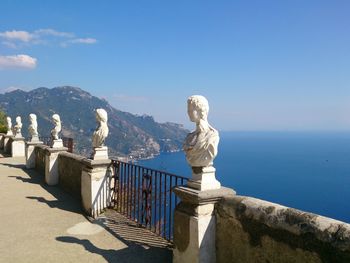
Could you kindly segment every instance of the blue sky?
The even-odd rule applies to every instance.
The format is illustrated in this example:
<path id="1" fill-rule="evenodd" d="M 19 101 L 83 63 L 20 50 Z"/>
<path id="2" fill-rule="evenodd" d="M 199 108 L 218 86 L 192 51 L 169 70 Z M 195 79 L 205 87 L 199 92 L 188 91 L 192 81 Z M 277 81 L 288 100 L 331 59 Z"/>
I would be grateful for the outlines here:
<path id="1" fill-rule="evenodd" d="M 116 108 L 134 113 L 152 115 L 157 120 L 179 122 L 191 127 L 186 115 L 186 98 L 193 94 L 201 94 L 208 98 L 210 105 L 209 119 L 213 126 L 221 130 L 350 130 L 350 1 L 297 0 L 275 1 L 88 1 L 31 1 L 1 0 L 0 8 L 0 91 L 5 92 L 17 88 L 28 90 L 43 86 L 50 88 L 63 85 L 77 86 L 99 97 L 104 97 Z"/>

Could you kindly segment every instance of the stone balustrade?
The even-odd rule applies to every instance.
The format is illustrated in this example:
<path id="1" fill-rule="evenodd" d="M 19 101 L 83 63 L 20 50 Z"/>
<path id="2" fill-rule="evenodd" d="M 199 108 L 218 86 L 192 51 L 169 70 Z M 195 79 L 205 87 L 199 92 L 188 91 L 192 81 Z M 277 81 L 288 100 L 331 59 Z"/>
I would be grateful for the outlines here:
<path id="1" fill-rule="evenodd" d="M 269 202 L 250 197 L 240 196 L 227 196 L 216 205 L 215 213 L 217 220 L 216 244 L 217 250 L 217 262 L 302 262 L 350 262 L 350 225 L 343 222 Z"/>

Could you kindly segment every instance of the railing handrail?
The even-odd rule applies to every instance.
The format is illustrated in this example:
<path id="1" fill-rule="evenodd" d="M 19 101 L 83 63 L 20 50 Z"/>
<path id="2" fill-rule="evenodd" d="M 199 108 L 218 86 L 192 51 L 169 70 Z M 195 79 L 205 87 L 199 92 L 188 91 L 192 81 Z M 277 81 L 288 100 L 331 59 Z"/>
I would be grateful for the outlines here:
<path id="1" fill-rule="evenodd" d="M 133 165 L 133 166 L 141 168 L 146 169 L 160 173 L 166 174 L 170 176 L 178 177 L 178 178 L 187 180 L 190 178 L 183 176 L 177 175 L 163 170 L 159 170 L 143 166 L 130 162 L 126 162 L 118 159 L 119 158 L 113 157 L 108 158 L 112 161 L 115 161 L 126 164 Z"/>

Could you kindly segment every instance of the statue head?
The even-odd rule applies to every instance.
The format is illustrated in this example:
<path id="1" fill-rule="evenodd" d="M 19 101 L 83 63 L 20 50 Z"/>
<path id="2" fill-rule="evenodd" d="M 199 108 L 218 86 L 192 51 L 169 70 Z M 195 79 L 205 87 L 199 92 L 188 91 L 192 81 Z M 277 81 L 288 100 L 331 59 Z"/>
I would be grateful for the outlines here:
<path id="1" fill-rule="evenodd" d="M 107 123 L 108 117 L 107 113 L 104 109 L 100 108 L 98 109 L 96 109 L 96 118 L 97 120 L 102 122 Z"/>
<path id="2" fill-rule="evenodd" d="M 57 114 L 53 114 L 52 117 L 52 119 L 55 125 L 59 124 L 61 121 L 60 120 L 60 116 Z"/>
<path id="3" fill-rule="evenodd" d="M 29 114 L 29 119 L 31 123 L 35 123 L 37 120 L 37 116 L 36 115 L 32 113 L 33 114 Z"/>
<path id="4" fill-rule="evenodd" d="M 6 117 L 7 123 L 9 126 L 13 123 L 12 122 L 10 117 Z"/>
<path id="5" fill-rule="evenodd" d="M 188 114 L 191 121 L 197 123 L 201 120 L 207 121 L 208 111 L 209 113 L 209 104 L 207 100 L 204 96 L 198 95 L 194 95 L 189 97 L 187 101 L 188 107 Z"/>
<path id="6" fill-rule="evenodd" d="M 17 124 L 21 124 L 22 122 L 21 121 L 21 117 L 19 116 L 16 117 L 16 122 Z"/>

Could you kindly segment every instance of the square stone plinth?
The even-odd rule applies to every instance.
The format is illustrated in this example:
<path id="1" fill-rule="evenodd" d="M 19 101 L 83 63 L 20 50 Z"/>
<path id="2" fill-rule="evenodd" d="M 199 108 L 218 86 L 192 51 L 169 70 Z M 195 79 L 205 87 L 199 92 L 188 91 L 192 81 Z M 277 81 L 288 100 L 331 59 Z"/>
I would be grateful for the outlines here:
<path id="1" fill-rule="evenodd" d="M 108 147 L 104 146 L 102 147 L 98 147 L 94 148 L 94 151 L 92 159 L 95 160 L 106 160 L 110 159 L 108 157 Z"/>
<path id="2" fill-rule="evenodd" d="M 216 233 L 216 219 L 213 213 L 215 203 L 226 196 L 236 195 L 233 189 L 222 187 L 218 189 L 202 191 L 184 186 L 178 186 L 173 189 L 174 193 L 181 198 L 181 202 L 176 207 L 174 215 L 174 239 L 173 262 L 176 263 L 190 262 L 201 263 L 216 263 L 216 249 L 215 245 Z"/>
<path id="3" fill-rule="evenodd" d="M 202 191 L 208 190 L 219 189 L 220 189 L 221 185 L 219 181 L 217 179 L 216 181 L 215 173 L 216 169 L 212 166 L 208 166 L 210 167 L 192 167 L 192 178 L 188 181 L 187 185 L 192 188 Z"/>
<path id="4" fill-rule="evenodd" d="M 57 185 L 59 181 L 58 164 L 58 156 L 60 152 L 66 151 L 69 149 L 65 147 L 57 148 L 59 147 L 55 148 L 45 148 L 45 182 L 49 185 Z"/>
<path id="5" fill-rule="evenodd" d="M 83 162 L 84 167 L 82 171 L 81 180 L 81 190 L 82 204 L 85 211 L 87 212 L 89 216 L 96 217 L 108 206 L 110 202 L 111 190 L 110 183 L 111 171 L 109 167 L 111 163 L 110 159 L 98 160 L 85 159 L 81 162 Z"/>
<path id="6" fill-rule="evenodd" d="M 25 143 L 26 151 L 25 149 L 26 164 L 26 168 L 29 169 L 35 168 L 35 154 L 34 150 L 36 145 L 43 145 L 43 142 L 39 141 L 32 142 L 31 140 L 31 142 L 27 142 Z"/>
<path id="7" fill-rule="evenodd" d="M 56 139 L 58 140 L 53 140 L 51 144 L 51 148 L 53 148 L 57 149 L 65 147 L 63 145 L 63 140 L 61 139 Z"/>
<path id="8" fill-rule="evenodd" d="M 9 143 L 11 143 L 11 156 L 14 157 L 25 157 L 25 138 L 21 137 L 11 137 Z"/>

